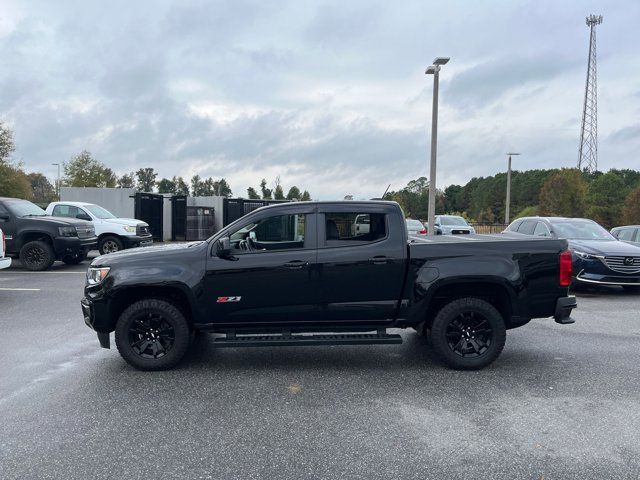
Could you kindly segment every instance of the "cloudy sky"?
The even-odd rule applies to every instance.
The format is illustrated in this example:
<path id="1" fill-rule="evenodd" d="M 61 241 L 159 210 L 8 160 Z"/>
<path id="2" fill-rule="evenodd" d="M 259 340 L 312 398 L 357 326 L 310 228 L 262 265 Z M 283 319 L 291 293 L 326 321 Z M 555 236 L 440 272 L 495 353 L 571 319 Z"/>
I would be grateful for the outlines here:
<path id="1" fill-rule="evenodd" d="M 423 71 L 435 56 L 450 56 L 452 60 L 441 72 L 438 186 L 467 182 L 471 177 L 491 175 L 506 168 L 505 151 L 521 151 L 516 164 L 520 169 L 576 166 L 589 36 L 584 17 L 592 12 L 605 16 L 598 30 L 600 168 L 640 168 L 640 4 L 638 0 L 592 2 L 545 0 L 519 1 L 275 1 L 52 1 L 2 0 L 0 4 L 0 120 L 14 129 L 17 148 L 14 159 L 23 161 L 26 171 L 42 171 L 54 179 L 52 163 L 64 161 L 85 148 L 119 174 L 143 167 L 154 167 L 161 176 L 226 176 L 236 196 L 266 177 L 270 182 L 279 175 L 285 188 L 295 184 L 321 199 L 379 196 L 389 183 L 398 190 L 410 179 L 427 175 L 432 81 Z"/>

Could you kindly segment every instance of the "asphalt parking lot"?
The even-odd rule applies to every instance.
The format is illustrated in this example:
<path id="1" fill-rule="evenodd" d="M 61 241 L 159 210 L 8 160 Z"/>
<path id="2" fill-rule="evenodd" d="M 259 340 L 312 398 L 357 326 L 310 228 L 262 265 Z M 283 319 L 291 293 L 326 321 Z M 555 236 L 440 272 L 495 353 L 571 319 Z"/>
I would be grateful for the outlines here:
<path id="1" fill-rule="evenodd" d="M 505 351 L 495 364 L 480 372 L 453 372 L 434 362 L 424 340 L 412 331 L 403 331 L 404 344 L 384 346 L 231 349 L 213 350 L 209 337 L 199 338 L 188 358 L 176 371 L 141 373 L 126 365 L 115 350 L 99 349 L 95 335 L 84 325 L 79 305 L 86 264 L 70 267 L 57 262 L 49 272 L 31 273 L 16 266 L 0 272 L 0 479 L 55 478 L 194 478 L 198 479 L 267 478 L 476 478 L 532 479 L 639 478 L 640 462 L 640 296 L 616 289 L 580 291 L 575 325 L 561 326 L 550 320 L 537 320 L 508 334 Z"/>

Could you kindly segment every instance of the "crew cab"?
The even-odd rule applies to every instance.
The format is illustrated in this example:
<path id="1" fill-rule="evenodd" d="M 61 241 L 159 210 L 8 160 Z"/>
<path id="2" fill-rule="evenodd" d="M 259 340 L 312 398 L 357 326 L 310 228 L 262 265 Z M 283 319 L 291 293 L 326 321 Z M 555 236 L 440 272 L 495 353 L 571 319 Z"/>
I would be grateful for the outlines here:
<path id="1" fill-rule="evenodd" d="M 0 269 L 4 269 L 11 266 L 11 258 L 5 256 L 6 246 L 6 242 L 4 233 L 0 228 Z"/>
<path id="2" fill-rule="evenodd" d="M 148 224 L 140 220 L 117 217 L 106 209 L 98 205 L 82 202 L 60 201 L 49 204 L 46 210 L 47 214 L 58 217 L 71 218 L 76 218 L 92 222 L 98 237 L 98 249 L 101 254 L 113 253 L 127 248 L 151 246 L 153 241 Z"/>
<path id="3" fill-rule="evenodd" d="M 26 200 L 0 197 L 0 227 L 4 231 L 6 242 L 6 251 L 8 255 L 18 256 L 22 264 L 26 269 L 35 271 L 46 270 L 58 259 L 68 264 L 78 264 L 84 260 L 90 250 L 96 247 L 97 239 L 93 225 L 89 222 L 76 219 L 53 218 L 47 215 L 45 211 L 36 205 Z"/>
<path id="4" fill-rule="evenodd" d="M 401 335 L 387 332 L 387 328 L 413 328 L 429 338 L 433 350 L 448 366 L 458 369 L 479 369 L 493 362 L 503 350 L 507 330 L 525 325 L 532 319 L 552 317 L 560 324 L 574 323 L 570 313 L 576 306 L 575 297 L 568 296 L 572 264 L 566 240 L 486 235 L 408 237 L 403 212 L 397 203 L 382 201 L 354 202 L 290 202 L 259 208 L 227 226 L 206 241 L 125 251 L 99 257 L 91 262 L 81 304 L 85 323 L 96 331 L 101 346 L 109 348 L 111 331 L 121 356 L 134 367 L 144 370 L 167 369 L 177 364 L 190 346 L 190 340 L 196 331 L 216 334 L 211 343 L 217 347 L 402 343 Z M 352 226 L 368 215 L 369 233 L 355 235 Z"/>

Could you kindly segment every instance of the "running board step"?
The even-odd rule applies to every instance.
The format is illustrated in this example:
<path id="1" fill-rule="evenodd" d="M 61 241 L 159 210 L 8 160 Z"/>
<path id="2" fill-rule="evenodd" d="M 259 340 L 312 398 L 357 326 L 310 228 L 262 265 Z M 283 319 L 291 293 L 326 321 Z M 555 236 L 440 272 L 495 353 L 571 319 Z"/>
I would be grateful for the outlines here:
<path id="1" fill-rule="evenodd" d="M 347 345 L 384 344 L 402 344 L 402 337 L 397 334 L 387 334 L 385 331 L 377 333 L 326 334 L 286 334 L 264 335 L 238 335 L 228 334 L 224 337 L 214 339 L 214 347 L 250 347 L 273 346 L 292 346 Z"/>

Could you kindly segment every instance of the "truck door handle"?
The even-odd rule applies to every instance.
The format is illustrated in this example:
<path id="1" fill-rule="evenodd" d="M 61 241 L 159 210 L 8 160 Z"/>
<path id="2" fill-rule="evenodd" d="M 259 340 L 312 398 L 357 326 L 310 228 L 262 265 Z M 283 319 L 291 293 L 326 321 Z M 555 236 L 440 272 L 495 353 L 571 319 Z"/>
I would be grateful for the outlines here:
<path id="1" fill-rule="evenodd" d="M 387 257 L 385 256 L 376 256 L 369 258 L 369 262 L 375 265 L 382 265 L 387 263 Z"/>
<path id="2" fill-rule="evenodd" d="M 304 267 L 308 266 L 309 263 L 304 261 L 291 261 L 284 264 L 284 267 L 291 270 L 300 269 Z"/>

